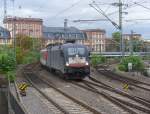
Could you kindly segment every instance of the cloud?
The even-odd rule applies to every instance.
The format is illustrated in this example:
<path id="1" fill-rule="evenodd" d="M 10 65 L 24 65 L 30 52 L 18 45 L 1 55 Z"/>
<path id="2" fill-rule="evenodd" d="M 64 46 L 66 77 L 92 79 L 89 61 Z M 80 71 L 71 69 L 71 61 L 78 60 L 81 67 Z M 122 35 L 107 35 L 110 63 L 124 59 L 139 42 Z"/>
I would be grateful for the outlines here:
<path id="1" fill-rule="evenodd" d="M 92 0 L 15 0 L 15 10 L 14 12 L 15 16 L 20 16 L 27 17 L 32 16 L 30 17 L 41 18 L 44 20 L 44 24 L 50 26 L 63 26 L 63 22 L 65 18 L 69 18 L 69 25 L 71 26 L 75 26 L 81 29 L 90 28 L 99 28 L 106 29 L 107 32 L 109 36 L 116 30 L 114 26 L 109 22 L 100 22 L 80 23 L 74 23 L 71 21 L 78 19 L 95 19 L 104 18 L 104 16 L 100 15 L 97 11 L 90 7 L 89 4 L 92 3 Z M 140 7 L 142 6 L 137 6 L 132 3 L 136 2 L 141 3 L 146 7 L 150 7 L 150 1 L 148 0 L 131 0 L 133 1 L 127 0 L 123 0 L 126 5 L 127 1 L 129 5 L 133 4 L 133 6 L 123 11 L 128 12 L 128 15 L 123 15 L 123 19 L 125 20 L 129 19 L 146 18 L 150 18 L 150 10 Z M 135 22 L 128 22 L 128 23 L 124 21 L 124 31 L 129 33 L 130 29 L 132 29 L 136 30 L 136 31 L 141 33 L 146 36 L 148 36 L 149 32 L 147 29 L 149 29 L 149 23 L 150 21 L 138 21 L 138 24 L 135 24 Z M 99 5 L 100 8 L 107 14 L 112 13 L 110 12 L 118 11 L 118 7 L 117 7 L 110 5 L 110 3 L 117 2 L 119 1 L 117 0 L 95 0 Z M 8 0 L 7 4 L 8 12 L 9 15 L 13 15 L 13 7 L 11 0 Z M 118 23 L 118 14 L 117 12 L 112 15 L 109 15 L 110 18 L 117 23 Z M 0 14 L 1 18 L 3 15 L 3 4 L 0 4 Z M 0 17 L 1 23 L 2 25 L 2 18 L 1 19 Z"/>

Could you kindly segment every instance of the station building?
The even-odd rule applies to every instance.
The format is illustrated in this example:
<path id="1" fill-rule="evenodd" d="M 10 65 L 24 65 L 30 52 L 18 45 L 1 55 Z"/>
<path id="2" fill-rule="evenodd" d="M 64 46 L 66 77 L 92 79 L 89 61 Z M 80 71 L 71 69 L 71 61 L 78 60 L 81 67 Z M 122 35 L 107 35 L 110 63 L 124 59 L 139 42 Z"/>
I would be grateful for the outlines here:
<path id="1" fill-rule="evenodd" d="M 87 46 L 89 49 L 90 50 L 96 52 L 105 52 L 105 39 L 106 37 L 105 30 L 99 29 L 92 29 L 80 30 L 74 27 L 67 27 L 63 26 L 65 27 L 43 27 L 43 36 L 45 40 L 46 44 L 45 42 L 46 45 L 50 44 L 59 43 L 64 43 L 65 40 L 68 40 L 75 39 L 77 43 L 83 44 Z"/>
<path id="2" fill-rule="evenodd" d="M 77 40 L 82 40 L 86 39 L 86 37 L 84 33 L 78 29 L 74 27 L 45 27 L 44 25 L 43 30 L 43 37 L 45 40 L 45 45 L 59 43 L 63 43 L 67 40 L 74 40 L 79 41 Z"/>

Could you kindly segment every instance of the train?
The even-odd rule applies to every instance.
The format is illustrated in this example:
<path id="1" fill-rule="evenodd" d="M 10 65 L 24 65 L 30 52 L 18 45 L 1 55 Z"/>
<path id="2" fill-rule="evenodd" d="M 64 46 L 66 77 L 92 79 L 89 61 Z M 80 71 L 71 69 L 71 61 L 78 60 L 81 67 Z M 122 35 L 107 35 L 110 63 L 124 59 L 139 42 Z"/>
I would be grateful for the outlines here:
<path id="1" fill-rule="evenodd" d="M 61 76 L 66 79 L 84 79 L 84 78 L 89 76 L 90 72 L 90 65 L 89 56 L 89 52 L 88 48 L 84 45 L 75 43 L 64 43 L 66 44 L 48 45 L 44 50 L 43 48 L 40 52 L 41 55 L 40 60 L 41 65 L 47 68 L 52 72 L 57 72 L 61 73 Z"/>

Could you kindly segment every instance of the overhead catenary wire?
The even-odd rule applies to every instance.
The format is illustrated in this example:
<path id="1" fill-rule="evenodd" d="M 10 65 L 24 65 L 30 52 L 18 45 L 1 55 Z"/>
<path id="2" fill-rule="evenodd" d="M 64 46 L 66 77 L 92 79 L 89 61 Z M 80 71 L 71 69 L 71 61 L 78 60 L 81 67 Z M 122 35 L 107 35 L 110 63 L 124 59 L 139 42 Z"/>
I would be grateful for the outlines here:
<path id="1" fill-rule="evenodd" d="M 119 26 L 106 15 L 102 9 L 95 4 L 97 7 L 97 8 L 92 5 L 94 4 L 89 4 L 90 6 L 94 8 L 97 12 L 101 14 L 106 18 L 108 19 L 106 20 L 108 20 L 117 28 L 119 28 Z M 94 3 L 96 2 L 94 1 L 93 1 Z"/>
<path id="2" fill-rule="evenodd" d="M 150 10 L 150 8 L 143 5 L 136 2 L 133 3 L 144 8 Z"/>
<path id="3" fill-rule="evenodd" d="M 51 18 L 56 18 L 56 17 L 61 15 L 71 9 L 77 5 L 82 1 L 84 0 L 78 0 L 78 1 L 72 4 L 70 4 L 72 5 L 68 7 L 59 12 L 55 15 Z"/>
<path id="4" fill-rule="evenodd" d="M 150 21 L 150 18 L 145 19 L 147 18 L 143 19 L 133 19 L 125 20 L 126 22 L 137 21 Z"/>

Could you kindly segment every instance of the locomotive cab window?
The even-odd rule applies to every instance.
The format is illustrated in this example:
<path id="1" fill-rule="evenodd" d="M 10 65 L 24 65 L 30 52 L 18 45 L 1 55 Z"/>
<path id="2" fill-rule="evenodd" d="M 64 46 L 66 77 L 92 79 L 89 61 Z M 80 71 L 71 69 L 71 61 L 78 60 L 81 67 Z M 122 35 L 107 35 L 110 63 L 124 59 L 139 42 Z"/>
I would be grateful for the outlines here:
<path id="1" fill-rule="evenodd" d="M 80 55 L 84 55 L 85 53 L 85 48 L 68 48 L 68 55 L 72 56 L 77 54 Z"/>

